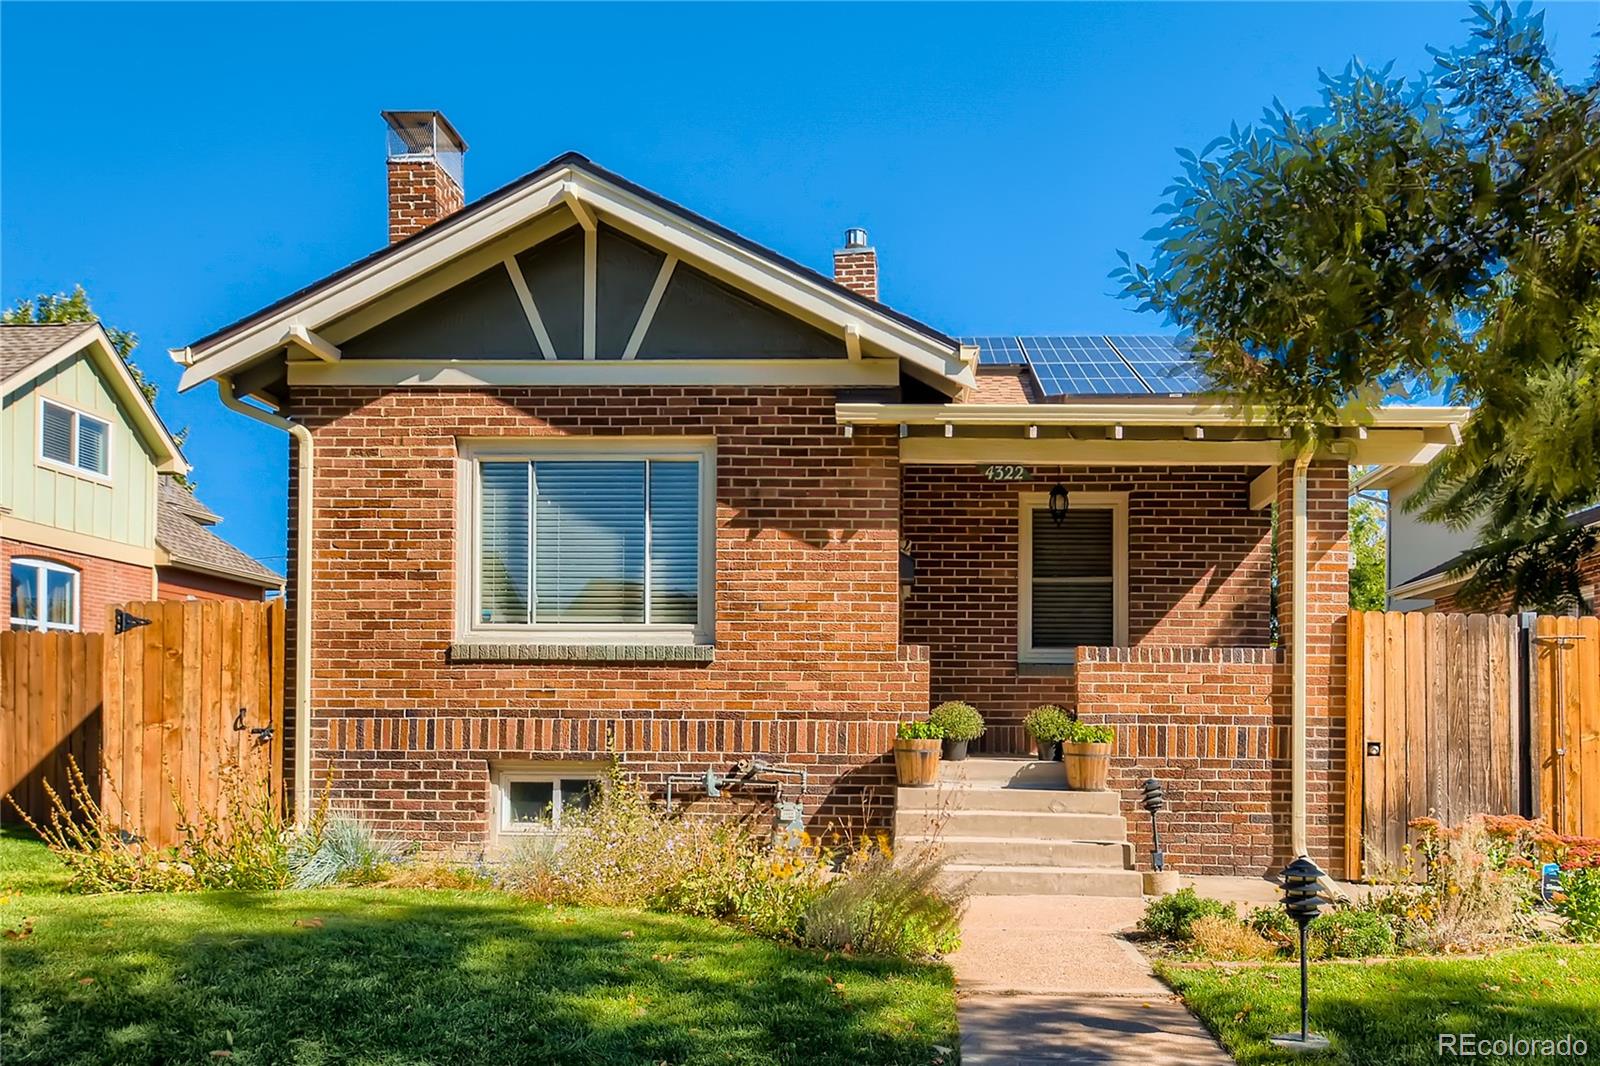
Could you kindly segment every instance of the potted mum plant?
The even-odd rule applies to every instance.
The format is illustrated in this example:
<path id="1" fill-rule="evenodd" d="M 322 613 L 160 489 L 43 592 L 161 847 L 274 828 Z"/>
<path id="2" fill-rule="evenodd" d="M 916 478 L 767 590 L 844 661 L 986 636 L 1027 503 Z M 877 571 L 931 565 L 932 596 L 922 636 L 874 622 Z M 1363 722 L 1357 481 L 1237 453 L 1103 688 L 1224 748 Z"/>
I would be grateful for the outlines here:
<path id="1" fill-rule="evenodd" d="M 927 786 L 933 784 L 937 777 L 943 733 L 940 727 L 930 720 L 899 723 L 894 747 L 894 754 L 898 784 L 902 786 Z"/>
<path id="2" fill-rule="evenodd" d="M 1107 788 L 1109 761 L 1115 736 L 1113 727 L 1072 720 L 1063 739 L 1062 756 L 1068 789 L 1082 791 L 1101 791 Z"/>
<path id="3" fill-rule="evenodd" d="M 961 761 L 967 757 L 969 742 L 981 736 L 985 731 L 985 724 L 977 709 L 962 701 L 947 701 L 934 708 L 930 713 L 929 721 L 938 726 L 942 731 L 942 758 L 951 761 Z"/>
<path id="4" fill-rule="evenodd" d="M 1042 705 L 1028 714 L 1024 720 L 1024 729 L 1034 741 L 1041 761 L 1050 761 L 1060 758 L 1059 745 L 1065 738 L 1074 717 L 1067 711 L 1055 705 Z"/>

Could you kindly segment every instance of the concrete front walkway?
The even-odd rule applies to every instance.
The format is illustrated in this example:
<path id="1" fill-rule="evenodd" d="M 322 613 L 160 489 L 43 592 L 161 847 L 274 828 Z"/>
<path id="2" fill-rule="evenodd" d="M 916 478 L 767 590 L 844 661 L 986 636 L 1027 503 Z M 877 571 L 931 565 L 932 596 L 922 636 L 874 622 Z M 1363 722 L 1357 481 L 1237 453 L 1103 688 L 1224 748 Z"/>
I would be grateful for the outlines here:
<path id="1" fill-rule="evenodd" d="M 957 980 L 963 1066 L 1090 1066 L 1183 1063 L 1199 1066 L 1228 1066 L 1232 1060 L 1168 989 L 1154 977 L 1144 956 L 1115 933 L 1132 927 L 1144 911 L 1143 899 L 1069 896 L 982 896 L 971 899 L 963 925 L 963 946 L 950 958 Z"/>

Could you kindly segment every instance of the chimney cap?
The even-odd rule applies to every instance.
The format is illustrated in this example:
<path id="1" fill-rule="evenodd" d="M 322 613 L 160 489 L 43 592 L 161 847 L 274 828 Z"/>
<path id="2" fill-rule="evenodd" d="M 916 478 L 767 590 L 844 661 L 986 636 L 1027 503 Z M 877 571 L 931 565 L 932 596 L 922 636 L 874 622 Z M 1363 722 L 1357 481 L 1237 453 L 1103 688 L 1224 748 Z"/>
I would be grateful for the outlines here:
<path id="1" fill-rule="evenodd" d="M 845 250 L 865 250 L 869 249 L 867 230 L 861 227 L 852 227 L 845 230 L 844 245 Z"/>
<path id="2" fill-rule="evenodd" d="M 438 110 L 385 110 L 380 113 L 390 129 L 390 155 L 435 155 L 450 151 L 464 153 L 469 146 L 448 119 Z"/>

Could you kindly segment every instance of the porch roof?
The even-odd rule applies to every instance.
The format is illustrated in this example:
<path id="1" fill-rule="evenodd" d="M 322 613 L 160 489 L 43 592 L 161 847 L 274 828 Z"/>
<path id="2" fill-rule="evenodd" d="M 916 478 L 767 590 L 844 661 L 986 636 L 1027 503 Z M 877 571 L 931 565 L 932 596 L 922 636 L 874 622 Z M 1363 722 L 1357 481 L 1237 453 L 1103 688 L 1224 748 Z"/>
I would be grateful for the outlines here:
<path id="1" fill-rule="evenodd" d="M 1016 463 L 1091 465 L 1271 465 L 1287 459 L 1287 434 L 1266 409 L 1185 398 L 1127 402 L 1077 402 L 1057 404 L 914 404 L 841 402 L 836 408 L 837 421 L 846 427 L 895 425 L 900 428 L 902 461 L 945 464 Z M 1459 440 L 1459 429 L 1469 413 L 1467 407 L 1381 407 L 1362 417 L 1330 426 L 1335 435 L 1320 454 L 1363 465 L 1405 466 L 1425 464 Z"/>

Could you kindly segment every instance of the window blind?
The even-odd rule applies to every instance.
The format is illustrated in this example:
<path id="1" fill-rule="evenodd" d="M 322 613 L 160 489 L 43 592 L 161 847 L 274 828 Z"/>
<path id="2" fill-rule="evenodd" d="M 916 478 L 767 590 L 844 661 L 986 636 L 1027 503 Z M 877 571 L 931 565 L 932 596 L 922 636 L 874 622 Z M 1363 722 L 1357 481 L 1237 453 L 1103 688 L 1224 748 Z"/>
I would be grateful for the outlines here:
<path id="1" fill-rule="evenodd" d="M 1034 648 L 1068 648 L 1112 645 L 1115 641 L 1113 511 L 1101 509 L 1070 510 L 1062 524 L 1058 527 L 1046 509 L 1032 511 L 1031 643 Z"/>
<path id="2" fill-rule="evenodd" d="M 82 469 L 104 475 L 108 472 L 108 453 L 109 425 L 97 419 L 78 416 L 77 466 Z"/>
<path id="3" fill-rule="evenodd" d="M 699 619 L 700 549 L 700 462 L 693 460 L 535 460 L 529 461 L 484 461 L 479 464 L 479 621 L 483 624 L 551 624 L 694 625 Z"/>
<path id="4" fill-rule="evenodd" d="M 44 457 L 54 461 L 70 465 L 74 461 L 72 440 L 73 432 L 74 412 L 46 401 L 41 404 L 41 449 Z"/>

